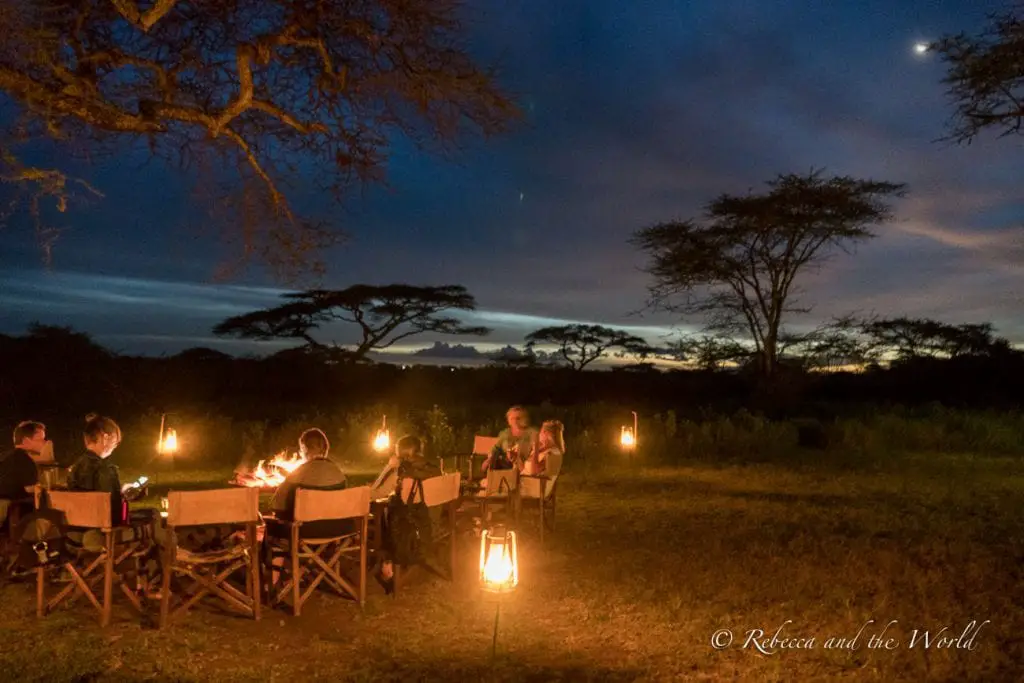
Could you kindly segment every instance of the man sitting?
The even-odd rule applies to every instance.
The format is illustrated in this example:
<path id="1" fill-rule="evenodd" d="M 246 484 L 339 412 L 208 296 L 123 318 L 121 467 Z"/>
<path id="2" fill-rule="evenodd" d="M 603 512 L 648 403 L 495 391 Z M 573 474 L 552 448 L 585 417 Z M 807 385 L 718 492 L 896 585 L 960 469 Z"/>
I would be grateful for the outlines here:
<path id="1" fill-rule="evenodd" d="M 312 428 L 303 432 L 299 439 L 300 452 L 307 461 L 290 474 L 277 489 L 271 503 L 271 507 L 278 520 L 293 520 L 296 490 L 300 489 L 329 490 L 341 490 L 346 488 L 346 476 L 335 462 L 328 458 L 329 444 L 327 437 L 320 429 Z M 348 525 L 334 520 L 322 520 L 303 524 L 300 531 L 301 535 L 306 538 L 320 538 L 337 536 L 349 533 Z M 272 535 L 282 530 L 279 525 L 268 526 L 268 532 Z"/>
<path id="2" fill-rule="evenodd" d="M 523 464 L 534 450 L 538 439 L 538 431 L 530 425 L 529 415 L 523 407 L 517 405 L 511 407 L 506 414 L 508 428 L 499 433 L 496 443 L 487 459 L 483 464 L 482 471 L 516 468 L 522 470 Z"/>
<path id="3" fill-rule="evenodd" d="M 13 433 L 14 448 L 0 457 L 0 498 L 8 502 L 0 505 L 5 508 L 0 516 L 0 527 L 6 517 L 7 509 L 15 501 L 25 511 L 30 511 L 34 506 L 30 501 L 26 502 L 26 498 L 30 496 L 33 488 L 38 482 L 38 472 L 33 456 L 42 452 L 46 447 L 45 424 L 33 421 L 24 421 L 17 425 Z"/>

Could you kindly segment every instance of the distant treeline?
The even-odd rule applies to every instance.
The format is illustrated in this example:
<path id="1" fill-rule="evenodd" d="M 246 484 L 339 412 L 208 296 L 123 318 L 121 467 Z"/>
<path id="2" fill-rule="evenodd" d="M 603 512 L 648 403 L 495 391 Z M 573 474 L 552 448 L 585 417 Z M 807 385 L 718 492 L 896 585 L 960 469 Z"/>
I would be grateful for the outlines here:
<path id="1" fill-rule="evenodd" d="M 648 416 L 672 411 L 682 420 L 699 421 L 744 411 L 772 420 L 831 420 L 884 411 L 890 406 L 920 407 L 930 404 L 974 410 L 1014 410 L 1020 406 L 1024 392 L 1024 355 L 1017 353 L 997 356 L 919 357 L 858 373 L 810 373 L 794 370 L 766 388 L 755 373 L 699 370 L 663 372 L 637 371 L 578 372 L 566 369 L 489 367 L 456 369 L 430 366 L 328 365 L 297 353 L 263 359 L 235 358 L 207 349 L 193 349 L 171 357 L 158 358 L 117 356 L 96 344 L 86 335 L 63 328 L 37 326 L 21 337 L 0 337 L 0 416 L 7 425 L 26 418 L 48 421 L 73 433 L 82 415 L 96 410 L 126 421 L 167 412 L 213 415 L 241 422 L 258 421 L 271 427 L 317 415 L 335 416 L 366 411 L 371 406 L 390 406 L 395 414 L 424 414 L 437 405 L 457 429 L 490 424 L 512 403 L 557 408 L 599 403 L 627 416 L 632 409 Z"/>

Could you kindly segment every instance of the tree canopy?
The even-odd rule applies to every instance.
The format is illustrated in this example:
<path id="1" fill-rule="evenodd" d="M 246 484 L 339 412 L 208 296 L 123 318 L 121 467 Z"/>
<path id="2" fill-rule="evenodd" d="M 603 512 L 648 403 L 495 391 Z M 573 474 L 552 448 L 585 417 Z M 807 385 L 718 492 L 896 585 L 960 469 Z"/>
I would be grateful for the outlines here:
<path id="1" fill-rule="evenodd" d="M 1016 8 L 1012 11 L 990 16 L 989 24 L 977 36 L 964 33 L 944 36 L 929 48 L 939 54 L 947 69 L 943 82 L 948 86 L 948 96 L 955 108 L 950 124 L 950 138 L 958 142 L 969 142 L 984 130 L 992 130 L 1002 136 L 1020 133 L 1024 119 L 1024 22 L 1019 15 L 1022 9 Z"/>
<path id="2" fill-rule="evenodd" d="M 434 287 L 398 284 L 378 286 L 360 284 L 341 290 L 312 290 L 282 295 L 288 302 L 276 307 L 263 309 L 226 319 L 214 328 L 213 334 L 259 340 L 278 339 L 299 339 L 318 352 L 330 351 L 335 359 L 350 361 L 366 360 L 370 352 L 385 349 L 403 339 L 426 333 L 482 336 L 491 332 L 487 327 L 469 326 L 444 312 L 457 310 L 470 311 L 475 310 L 475 299 L 461 286 L 451 285 Z M 362 339 L 354 345 L 341 345 L 319 341 L 312 334 L 330 323 L 346 323 L 357 326 Z"/>
<path id="3" fill-rule="evenodd" d="M 538 344 L 549 344 L 557 346 L 557 353 L 573 370 L 582 370 L 588 365 L 606 355 L 609 350 L 618 348 L 635 355 L 645 356 L 653 350 L 644 339 L 622 331 L 599 325 L 574 324 L 562 326 L 552 326 L 539 329 L 526 335 L 527 351 L 531 353 Z"/>
<path id="4" fill-rule="evenodd" d="M 18 144 L 43 139 L 59 142 L 70 152 L 124 152 L 126 142 L 172 164 L 199 171 L 207 204 L 246 256 L 257 256 L 286 274 L 309 269 L 310 254 L 339 238 L 332 208 L 316 215 L 297 210 L 290 197 L 302 187 L 340 200 L 354 180 L 380 181 L 392 141 L 398 136 L 445 148 L 467 131 L 499 133 L 519 112 L 497 85 L 493 72 L 478 65 L 465 45 L 460 0 L 211 0 L 200 3 L 179 1 L 91 0 L 69 3 L 46 0 L 4 0 L 0 5 L 0 91 L 16 103 L 21 115 L 0 140 L 3 180 L 33 186 L 34 197 L 50 197 L 61 209 L 75 184 L 61 169 L 43 169 L 24 164 L 13 151 Z"/>
<path id="5" fill-rule="evenodd" d="M 832 251 L 872 237 L 871 226 L 885 222 L 892 216 L 888 201 L 903 194 L 904 185 L 842 176 L 824 177 L 819 171 L 804 175 L 781 175 L 768 184 L 768 192 L 739 196 L 724 194 L 707 204 L 705 219 L 665 222 L 637 231 L 631 242 L 649 255 L 647 270 L 654 280 L 649 289 L 651 307 L 705 318 L 709 332 L 747 339 L 753 344 L 761 373 L 770 378 L 778 365 L 780 336 L 786 315 L 810 310 L 797 302 L 797 275 L 827 259 Z"/>

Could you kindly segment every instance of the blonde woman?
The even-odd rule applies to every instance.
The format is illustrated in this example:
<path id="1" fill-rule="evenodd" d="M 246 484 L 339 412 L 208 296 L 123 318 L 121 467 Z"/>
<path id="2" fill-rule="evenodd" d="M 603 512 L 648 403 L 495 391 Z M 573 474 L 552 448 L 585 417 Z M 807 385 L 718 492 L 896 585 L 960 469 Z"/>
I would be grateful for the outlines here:
<path id="1" fill-rule="evenodd" d="M 523 474 L 533 476 L 545 476 L 551 478 L 557 476 L 560 470 L 565 450 L 564 433 L 564 424 L 557 420 L 544 421 L 540 429 L 537 445 L 524 465 Z"/>

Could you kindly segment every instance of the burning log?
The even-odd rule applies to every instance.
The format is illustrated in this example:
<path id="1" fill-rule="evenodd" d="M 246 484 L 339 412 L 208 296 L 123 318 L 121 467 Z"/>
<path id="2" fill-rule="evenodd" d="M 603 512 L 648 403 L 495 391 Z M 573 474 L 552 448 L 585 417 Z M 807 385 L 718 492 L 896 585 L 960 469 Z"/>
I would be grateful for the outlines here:
<path id="1" fill-rule="evenodd" d="M 283 451 L 275 455 L 270 461 L 260 460 L 255 468 L 249 472 L 236 472 L 234 480 L 230 483 L 235 485 L 273 490 L 283 483 L 286 477 L 308 461 L 301 454 L 295 453 L 290 455 Z"/>

